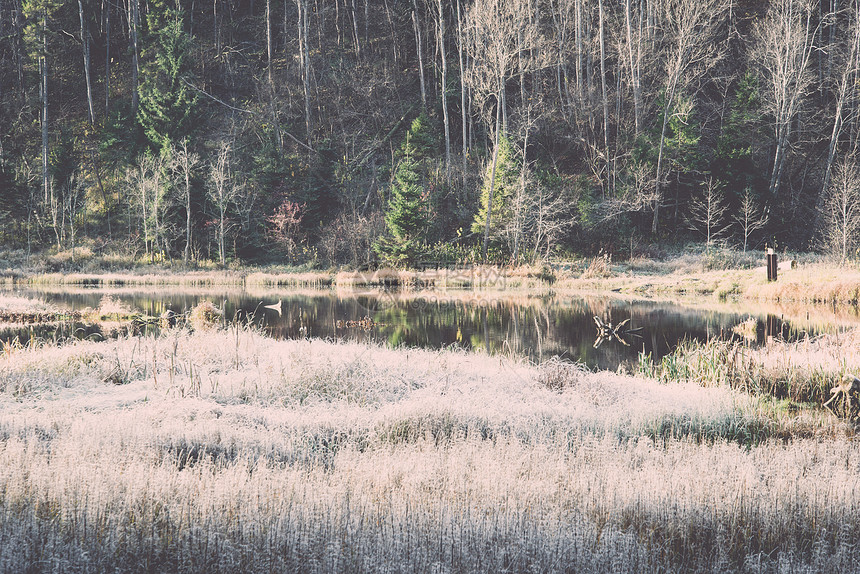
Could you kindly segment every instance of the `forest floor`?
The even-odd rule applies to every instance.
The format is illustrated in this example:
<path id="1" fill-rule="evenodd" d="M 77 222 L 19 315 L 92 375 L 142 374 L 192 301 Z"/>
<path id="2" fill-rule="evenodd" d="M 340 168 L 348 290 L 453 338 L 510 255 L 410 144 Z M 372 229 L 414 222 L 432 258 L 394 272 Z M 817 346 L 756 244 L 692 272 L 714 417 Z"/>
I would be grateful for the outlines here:
<path id="1" fill-rule="evenodd" d="M 745 387 L 743 377 L 720 376 L 721 349 L 699 348 L 634 376 L 588 370 L 556 359 L 541 364 L 451 349 L 437 351 L 307 339 L 275 340 L 250 327 L 235 326 L 165 329 L 158 335 L 124 336 L 111 340 L 4 346 L 0 359 L 0 571 L 345 572 L 710 572 L 855 571 L 860 557 L 860 448 L 854 424 L 800 400 L 813 401 L 846 372 L 860 370 L 860 330 L 758 349 L 742 348 L 735 374 L 746 368 L 762 385 Z M 779 382 L 792 377 L 798 389 L 803 379 L 820 390 L 784 399 Z"/>

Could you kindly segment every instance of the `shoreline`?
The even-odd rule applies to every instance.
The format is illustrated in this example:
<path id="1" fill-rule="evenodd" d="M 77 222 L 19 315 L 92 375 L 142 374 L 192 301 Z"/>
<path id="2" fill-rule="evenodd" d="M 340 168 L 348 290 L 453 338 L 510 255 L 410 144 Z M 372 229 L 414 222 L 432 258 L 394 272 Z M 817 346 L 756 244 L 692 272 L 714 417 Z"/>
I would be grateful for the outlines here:
<path id="1" fill-rule="evenodd" d="M 816 262 L 781 271 L 778 281 L 768 282 L 762 269 L 697 270 L 685 269 L 659 273 L 641 272 L 618 264 L 603 277 L 585 277 L 561 270 L 549 277 L 545 269 L 477 266 L 451 269 L 415 270 L 384 269 L 363 272 L 335 271 L 286 272 L 261 269 L 214 271 L 185 271 L 165 270 L 154 274 L 151 269 L 141 273 L 119 272 L 75 273 L 29 273 L 8 270 L 0 274 L 0 284 L 15 286 L 53 285 L 90 288 L 94 287 L 175 286 L 192 288 L 237 287 L 248 289 L 300 288 L 375 291 L 394 288 L 405 293 L 430 293 L 463 292 L 486 293 L 527 292 L 533 294 L 550 293 L 612 293 L 649 299 L 705 298 L 720 301 L 736 298 L 759 301 L 857 306 L 860 302 L 860 269 Z"/>

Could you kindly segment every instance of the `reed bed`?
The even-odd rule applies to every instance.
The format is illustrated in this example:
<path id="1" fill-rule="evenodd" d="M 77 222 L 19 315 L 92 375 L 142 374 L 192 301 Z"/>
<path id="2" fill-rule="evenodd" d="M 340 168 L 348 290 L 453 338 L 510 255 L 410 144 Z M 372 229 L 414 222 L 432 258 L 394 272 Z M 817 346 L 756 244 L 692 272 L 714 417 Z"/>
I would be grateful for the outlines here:
<path id="1" fill-rule="evenodd" d="M 640 356 L 639 374 L 665 382 L 684 380 L 694 382 L 708 387 L 721 386 L 742 390 L 752 395 L 763 395 L 788 399 L 794 402 L 822 404 L 831 396 L 830 390 L 846 373 L 860 374 L 860 329 L 856 328 L 843 333 L 827 334 L 791 342 L 772 340 L 762 347 L 751 347 L 742 341 L 713 339 L 705 343 L 689 341 L 681 345 L 671 354 L 663 357 L 659 363 L 653 361 L 650 356 Z"/>
<path id="2" fill-rule="evenodd" d="M 334 278 L 332 273 L 320 271 L 318 272 L 288 272 L 282 273 L 262 272 L 249 273 L 245 278 L 245 285 L 251 287 L 269 287 L 273 288 L 282 287 L 329 287 L 333 284 Z"/>
<path id="3" fill-rule="evenodd" d="M 762 418 L 755 399 L 728 388 L 598 373 L 556 359 L 540 365 L 455 350 L 432 351 L 313 340 L 274 341 L 249 328 L 201 331 L 167 330 L 160 335 L 12 349 L 0 359 L 0 571 L 239 572 L 715 572 L 854 571 L 860 556 L 860 446 L 845 438 L 773 440 L 773 422 Z"/>

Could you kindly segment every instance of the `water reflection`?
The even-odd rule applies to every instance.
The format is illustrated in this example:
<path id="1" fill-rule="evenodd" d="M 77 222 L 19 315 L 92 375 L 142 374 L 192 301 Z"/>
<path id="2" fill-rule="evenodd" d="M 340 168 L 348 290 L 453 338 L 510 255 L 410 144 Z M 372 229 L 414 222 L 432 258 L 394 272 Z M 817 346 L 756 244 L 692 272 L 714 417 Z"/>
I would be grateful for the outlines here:
<path id="1" fill-rule="evenodd" d="M 599 297 L 527 297 L 475 296 L 470 292 L 418 296 L 394 292 L 338 293 L 331 291 L 274 291 L 188 290 L 82 289 L 69 292 L 24 290 L 15 294 L 37 298 L 75 310 L 98 306 L 105 293 L 146 315 L 157 316 L 168 310 L 183 314 L 204 299 L 224 308 L 226 318 L 254 322 L 276 338 L 318 337 L 435 348 L 452 346 L 525 357 L 536 361 L 556 355 L 602 369 L 633 368 L 641 351 L 658 359 L 671 351 L 682 339 L 706 340 L 714 336 L 733 337 L 732 329 L 751 314 L 746 310 L 695 310 L 671 303 L 635 302 Z M 64 336 L 111 336 L 92 326 L 73 325 L 53 328 L 66 330 L 50 332 L 51 326 L 40 326 L 41 332 L 33 329 L 0 330 L 0 340 L 10 340 L 13 336 L 49 339 Z M 803 331 L 778 315 L 763 311 L 756 317 L 755 338 L 759 343 L 770 337 L 789 337 Z M 602 324 L 622 325 L 637 336 L 622 337 L 623 342 L 610 336 L 596 346 L 595 337 L 599 335 L 595 318 Z"/>

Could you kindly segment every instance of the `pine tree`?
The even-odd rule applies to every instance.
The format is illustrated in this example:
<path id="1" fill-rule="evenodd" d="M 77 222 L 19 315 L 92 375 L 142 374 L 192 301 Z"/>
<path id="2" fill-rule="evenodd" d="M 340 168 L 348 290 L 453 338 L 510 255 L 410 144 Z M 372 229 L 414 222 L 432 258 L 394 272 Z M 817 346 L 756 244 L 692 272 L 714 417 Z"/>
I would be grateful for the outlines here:
<path id="1" fill-rule="evenodd" d="M 384 264 L 402 267 L 412 266 L 417 262 L 423 252 L 428 224 L 429 199 L 426 191 L 428 161 L 434 154 L 437 142 L 431 129 L 429 119 L 423 111 L 412 123 L 400 151 L 402 158 L 395 170 L 390 199 L 385 213 L 386 235 L 380 238 L 373 247 Z"/>
<path id="2" fill-rule="evenodd" d="M 387 234 L 379 240 L 375 246 L 375 250 L 385 264 L 408 267 L 416 263 L 422 251 L 423 237 L 426 225 L 426 201 L 423 195 L 423 189 L 417 163 L 414 159 L 412 146 L 407 143 L 406 155 L 396 168 L 389 203 L 385 215 Z"/>
<path id="3" fill-rule="evenodd" d="M 160 12 L 154 8 L 148 19 L 150 31 L 150 46 L 146 54 L 152 58 L 145 68 L 140 89 L 140 99 L 137 117 L 145 135 L 154 148 L 164 150 L 192 132 L 197 118 L 196 109 L 198 97 L 185 81 L 191 70 L 191 39 L 183 29 L 181 12 L 170 10 Z"/>

